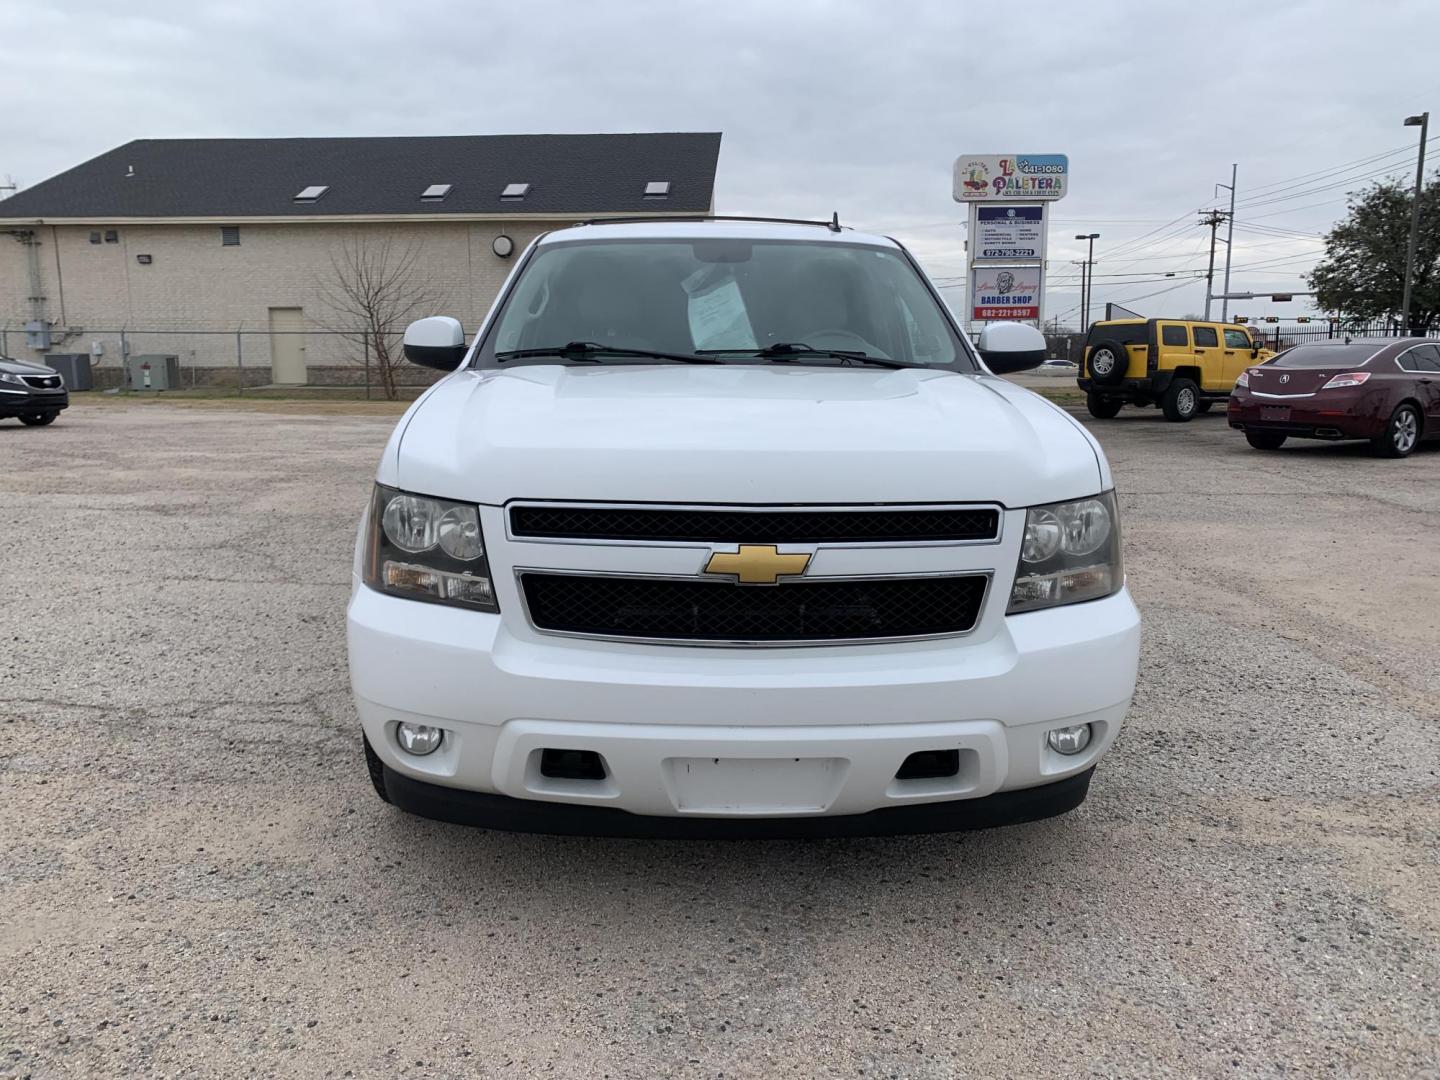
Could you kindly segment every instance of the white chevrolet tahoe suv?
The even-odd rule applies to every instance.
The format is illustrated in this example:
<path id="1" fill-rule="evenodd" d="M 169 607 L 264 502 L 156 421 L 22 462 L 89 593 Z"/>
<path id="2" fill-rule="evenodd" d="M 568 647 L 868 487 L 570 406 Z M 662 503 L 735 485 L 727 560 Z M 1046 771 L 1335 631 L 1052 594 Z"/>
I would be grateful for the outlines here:
<path id="1" fill-rule="evenodd" d="M 823 224 L 713 219 L 589 223 L 548 233 L 528 247 L 469 344 L 457 320 L 433 316 L 408 327 L 404 351 L 413 362 L 452 371 L 411 406 L 388 441 L 360 530 L 348 618 L 349 668 L 372 779 L 381 798 L 418 815 L 503 829 L 602 835 L 852 835 L 963 829 L 1039 819 L 1077 807 L 1118 733 L 1135 685 L 1140 619 L 1125 587 L 1111 471 L 1096 441 L 1064 410 L 992 374 L 1041 363 L 1044 339 L 1030 326 L 990 324 L 974 350 L 910 254 L 896 241 Z"/>

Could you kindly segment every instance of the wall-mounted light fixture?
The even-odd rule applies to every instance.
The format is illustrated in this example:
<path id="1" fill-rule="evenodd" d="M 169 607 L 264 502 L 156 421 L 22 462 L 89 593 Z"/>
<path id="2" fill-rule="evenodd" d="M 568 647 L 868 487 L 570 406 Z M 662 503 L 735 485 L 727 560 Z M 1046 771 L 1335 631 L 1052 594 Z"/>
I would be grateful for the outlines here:
<path id="1" fill-rule="evenodd" d="M 514 252 L 514 241 L 507 235 L 502 233 L 496 236 L 492 242 L 492 250 L 496 256 L 503 258 L 507 258 Z"/>

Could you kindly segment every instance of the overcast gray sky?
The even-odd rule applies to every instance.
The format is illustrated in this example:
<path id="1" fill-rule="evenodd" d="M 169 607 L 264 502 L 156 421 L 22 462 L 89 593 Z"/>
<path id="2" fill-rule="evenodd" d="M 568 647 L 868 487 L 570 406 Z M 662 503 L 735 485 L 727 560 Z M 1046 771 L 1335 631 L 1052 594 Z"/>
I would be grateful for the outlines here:
<path id="1" fill-rule="evenodd" d="M 1233 289 L 1298 289 L 1323 231 L 1343 212 L 1345 194 L 1374 174 L 1413 175 L 1417 129 L 1400 126 L 1405 115 L 1440 106 L 1440 3 L 1432 0 L 1175 4 L 1105 0 L 1021 4 L 868 0 L 623 0 L 386 4 L 256 0 L 116 5 L 95 0 L 5 0 L 0 56 L 0 171 L 26 186 L 133 138 L 689 130 L 723 130 L 716 210 L 787 216 L 827 216 L 904 239 L 942 282 L 963 275 L 963 209 L 951 200 L 950 165 L 960 153 L 1067 153 L 1072 192 L 1054 208 L 1048 316 L 1073 314 L 1078 300 L 1076 231 L 1097 232 L 1096 302 L 1129 299 L 1146 314 L 1182 314 L 1203 307 L 1203 283 L 1183 283 L 1184 274 L 1205 266 L 1207 231 L 1195 224 L 1197 207 L 1217 204 L 1214 186 L 1240 165 Z M 1232 304 L 1232 313 L 1300 315 L 1305 305 Z M 1440 166 L 1440 120 L 1431 147 Z"/>

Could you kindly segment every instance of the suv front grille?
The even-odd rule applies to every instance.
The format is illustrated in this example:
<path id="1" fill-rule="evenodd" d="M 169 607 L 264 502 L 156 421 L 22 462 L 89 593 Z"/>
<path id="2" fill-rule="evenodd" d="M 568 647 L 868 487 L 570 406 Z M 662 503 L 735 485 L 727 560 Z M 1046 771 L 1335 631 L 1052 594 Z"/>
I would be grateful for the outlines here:
<path id="1" fill-rule="evenodd" d="M 643 577 L 617 577 L 521 572 L 521 584 L 532 622 L 538 629 L 582 635 L 682 641 L 747 642 L 802 642 L 862 640 L 965 633 L 975 627 L 988 585 L 987 575 L 793 581 L 767 587 Z"/>
<path id="2" fill-rule="evenodd" d="M 986 542 L 998 538 L 1000 517 L 996 508 L 883 508 L 852 510 L 746 510 L 583 506 L 565 505 L 527 505 L 513 507 L 510 512 L 511 531 L 518 538 L 531 538 L 646 542 L 747 543 L 856 543 Z"/>
<path id="3" fill-rule="evenodd" d="M 49 376 L 28 376 L 20 376 L 26 384 L 33 388 L 48 389 L 58 389 L 62 384 L 61 377 L 57 375 Z"/>

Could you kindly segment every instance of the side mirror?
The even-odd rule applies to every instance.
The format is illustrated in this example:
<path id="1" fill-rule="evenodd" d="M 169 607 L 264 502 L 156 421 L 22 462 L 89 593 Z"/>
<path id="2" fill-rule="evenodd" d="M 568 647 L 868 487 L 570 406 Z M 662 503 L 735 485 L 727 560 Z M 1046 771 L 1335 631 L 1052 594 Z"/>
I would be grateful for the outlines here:
<path id="1" fill-rule="evenodd" d="M 1044 362 L 1047 348 L 1045 336 L 1037 329 L 1026 324 L 1011 322 L 988 323 L 980 335 L 978 349 L 985 364 L 993 373 L 1002 374 L 1035 368 Z"/>
<path id="2" fill-rule="evenodd" d="M 415 364 L 445 371 L 454 371 L 463 360 L 467 349 L 462 326 L 458 320 L 445 316 L 435 316 L 418 320 L 409 324 L 405 331 L 403 339 L 403 349 L 406 359 Z"/>

